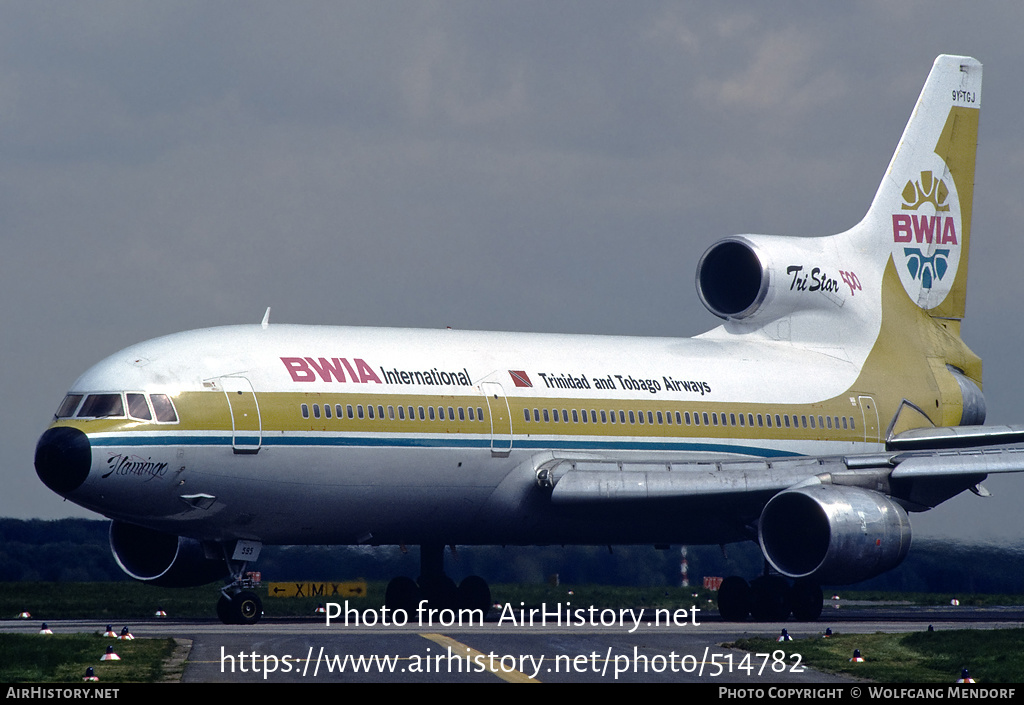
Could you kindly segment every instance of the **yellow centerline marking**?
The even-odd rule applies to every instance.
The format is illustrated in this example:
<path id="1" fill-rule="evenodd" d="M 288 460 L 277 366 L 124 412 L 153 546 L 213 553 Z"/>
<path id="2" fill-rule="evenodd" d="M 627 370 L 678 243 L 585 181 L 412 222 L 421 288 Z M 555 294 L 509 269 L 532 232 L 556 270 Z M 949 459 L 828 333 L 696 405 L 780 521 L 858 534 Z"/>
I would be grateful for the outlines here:
<path id="1" fill-rule="evenodd" d="M 451 638 L 441 634 L 431 633 L 427 633 L 418 635 L 439 645 L 451 649 L 453 653 L 458 652 L 460 656 L 474 665 L 479 664 L 487 664 L 491 661 L 486 655 Z M 488 667 L 488 670 L 498 677 L 506 681 L 514 683 L 539 683 L 542 682 L 516 670 L 509 671 Z"/>

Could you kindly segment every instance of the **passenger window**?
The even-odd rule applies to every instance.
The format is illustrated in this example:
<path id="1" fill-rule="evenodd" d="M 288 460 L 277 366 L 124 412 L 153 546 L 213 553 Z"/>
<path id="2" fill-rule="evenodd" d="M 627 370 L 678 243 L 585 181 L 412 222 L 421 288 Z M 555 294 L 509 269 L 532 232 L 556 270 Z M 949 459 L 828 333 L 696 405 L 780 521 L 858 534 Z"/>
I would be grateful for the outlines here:
<path id="1" fill-rule="evenodd" d="M 325 418 L 326 418 L 330 419 L 332 415 L 331 410 L 331 405 L 329 404 L 325 404 L 324 407 L 324 412 Z"/>
<path id="2" fill-rule="evenodd" d="M 309 409 L 307 404 L 303 403 L 302 405 L 301 403 L 301 411 L 303 418 L 309 419 Z"/>
<path id="3" fill-rule="evenodd" d="M 126 395 L 130 417 L 147 421 L 152 420 L 152 415 L 144 394 L 134 393 L 128 393 Z"/>
<path id="4" fill-rule="evenodd" d="M 164 394 L 151 394 L 150 399 L 157 421 L 163 423 L 177 423 L 178 419 L 172 402 L 169 396 Z"/>
<path id="5" fill-rule="evenodd" d="M 321 415 L 320 411 L 320 407 L 317 403 L 312 406 L 313 412 L 313 414 L 315 418 L 319 419 Z"/>
<path id="6" fill-rule="evenodd" d="M 524 417 L 526 422 L 530 422 L 530 416 L 529 409 L 524 409 Z"/>

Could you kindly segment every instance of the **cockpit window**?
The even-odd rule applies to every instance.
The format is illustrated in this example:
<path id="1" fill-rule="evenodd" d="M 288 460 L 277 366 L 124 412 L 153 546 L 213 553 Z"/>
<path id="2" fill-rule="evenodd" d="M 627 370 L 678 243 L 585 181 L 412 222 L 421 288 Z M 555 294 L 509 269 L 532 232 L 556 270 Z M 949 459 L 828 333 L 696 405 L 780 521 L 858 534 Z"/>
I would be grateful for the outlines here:
<path id="1" fill-rule="evenodd" d="M 156 414 L 157 421 L 165 423 L 176 423 L 178 420 L 174 407 L 168 395 L 162 394 L 152 394 L 150 397 L 152 402 L 153 408 Z"/>
<path id="2" fill-rule="evenodd" d="M 121 394 L 90 394 L 86 398 L 76 417 L 83 418 L 122 417 L 125 415 Z"/>
<path id="3" fill-rule="evenodd" d="M 140 393 L 126 393 L 129 416 L 133 418 L 148 421 L 153 419 L 145 395 Z"/>
<path id="4" fill-rule="evenodd" d="M 67 394 L 56 413 L 56 418 L 67 418 L 72 417 L 84 395 L 80 394 Z"/>

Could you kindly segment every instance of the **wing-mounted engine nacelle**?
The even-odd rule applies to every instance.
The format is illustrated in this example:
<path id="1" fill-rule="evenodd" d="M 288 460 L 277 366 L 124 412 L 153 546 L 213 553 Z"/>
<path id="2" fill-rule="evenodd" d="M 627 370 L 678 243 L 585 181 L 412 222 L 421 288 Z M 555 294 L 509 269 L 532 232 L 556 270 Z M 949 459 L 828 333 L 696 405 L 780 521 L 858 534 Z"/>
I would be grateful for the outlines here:
<path id="1" fill-rule="evenodd" d="M 110 526 L 109 541 L 114 558 L 121 569 L 134 579 L 165 587 L 190 587 L 203 585 L 228 575 L 228 569 L 223 559 L 211 559 L 207 557 L 201 543 L 193 539 L 175 536 L 119 521 L 113 521 Z"/>
<path id="2" fill-rule="evenodd" d="M 803 238 L 757 235 L 739 235 L 725 238 L 712 245 L 702 256 L 697 267 L 696 284 L 700 299 L 712 314 L 727 320 L 764 322 L 803 309 L 829 310 L 839 308 L 859 284 L 854 274 L 840 270 L 836 264 L 839 260 L 832 238 Z"/>
<path id="3" fill-rule="evenodd" d="M 848 584 L 871 578 L 897 566 L 907 556 L 911 541 L 911 531 L 907 513 L 899 504 L 879 493 L 855 487 L 826 485 L 817 485 L 783 491 L 771 499 L 763 510 L 759 524 L 759 541 L 765 557 L 776 570 L 789 578 L 809 578 L 823 584 Z"/>

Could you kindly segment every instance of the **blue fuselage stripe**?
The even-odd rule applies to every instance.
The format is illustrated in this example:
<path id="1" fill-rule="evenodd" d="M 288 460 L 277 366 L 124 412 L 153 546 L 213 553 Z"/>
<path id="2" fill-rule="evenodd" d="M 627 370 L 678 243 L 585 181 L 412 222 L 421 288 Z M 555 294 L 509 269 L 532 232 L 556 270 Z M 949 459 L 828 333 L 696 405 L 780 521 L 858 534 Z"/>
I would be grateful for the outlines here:
<path id="1" fill-rule="evenodd" d="M 759 457 L 789 457 L 801 454 L 791 451 L 751 446 L 689 441 L 654 440 L 650 441 L 622 440 L 606 441 L 581 439 L 565 440 L 543 440 L 523 439 L 513 438 L 512 450 L 587 450 L 664 451 L 738 454 Z M 332 436 L 276 436 L 263 438 L 238 436 L 234 442 L 240 446 L 324 447 L 409 448 L 421 447 L 463 449 L 490 449 L 493 442 L 488 438 L 383 437 L 361 436 Z M 230 446 L 234 443 L 231 435 L 190 436 L 186 435 L 143 435 L 131 434 L 114 436 L 90 436 L 90 442 L 95 447 L 188 446 Z M 499 439 L 493 444 L 497 448 L 508 451 L 508 441 Z"/>

